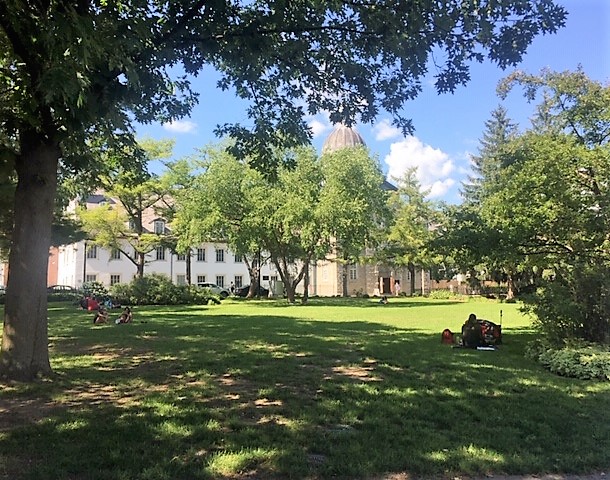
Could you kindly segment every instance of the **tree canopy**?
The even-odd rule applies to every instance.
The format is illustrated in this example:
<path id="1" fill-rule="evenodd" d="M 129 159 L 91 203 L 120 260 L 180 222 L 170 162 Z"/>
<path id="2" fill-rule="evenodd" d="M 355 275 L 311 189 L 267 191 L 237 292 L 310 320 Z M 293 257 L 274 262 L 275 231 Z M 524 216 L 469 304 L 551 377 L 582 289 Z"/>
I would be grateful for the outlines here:
<path id="1" fill-rule="evenodd" d="M 96 154 L 107 149 L 120 149 L 133 141 L 132 122 L 170 121 L 187 115 L 199 97 L 193 92 L 187 75 L 198 75 L 204 66 L 212 66 L 221 73 L 220 88 L 233 88 L 238 96 L 249 100 L 248 124 L 222 125 L 217 132 L 235 137 L 234 152 L 258 152 L 251 160 L 267 173 L 279 158 L 273 155 L 273 144 L 292 146 L 302 143 L 309 136 L 303 116 L 328 110 L 332 122 L 352 123 L 356 117 L 368 123 L 384 109 L 406 133 L 413 127 L 400 113 L 404 103 L 418 94 L 432 51 L 439 60 L 436 65 L 436 88 L 444 93 L 469 80 L 469 62 L 489 59 L 504 68 L 519 61 L 535 35 L 554 32 L 565 23 L 566 11 L 551 0 L 522 1 L 504 0 L 486 3 L 454 1 L 354 2 L 308 2 L 270 1 L 118 0 L 41 1 L 9 0 L 0 3 L 0 163 L 13 165 L 17 178 L 11 250 L 0 369 L 7 376 L 26 379 L 51 372 L 47 348 L 45 282 L 58 170 L 95 172 Z M 20 290 L 31 292 L 27 299 L 19 295 Z"/>
<path id="2" fill-rule="evenodd" d="M 539 101 L 536 116 L 530 129 L 504 143 L 497 153 L 500 167 L 492 178 L 483 179 L 484 194 L 479 203 L 454 216 L 455 222 L 447 232 L 456 244 L 468 245 L 469 257 L 487 261 L 489 265 L 502 266 L 510 276 L 519 271 L 537 272 L 536 293 L 525 300 L 536 315 L 536 322 L 551 342 L 560 343 L 573 338 L 601 343 L 610 341 L 610 281 L 610 215 L 610 192 L 608 182 L 610 175 L 610 88 L 588 78 L 581 70 L 574 72 L 543 71 L 539 76 L 517 72 L 500 84 L 502 94 L 519 85 L 523 86 L 526 98 Z M 461 235 L 469 232 L 479 239 L 469 244 Z"/>

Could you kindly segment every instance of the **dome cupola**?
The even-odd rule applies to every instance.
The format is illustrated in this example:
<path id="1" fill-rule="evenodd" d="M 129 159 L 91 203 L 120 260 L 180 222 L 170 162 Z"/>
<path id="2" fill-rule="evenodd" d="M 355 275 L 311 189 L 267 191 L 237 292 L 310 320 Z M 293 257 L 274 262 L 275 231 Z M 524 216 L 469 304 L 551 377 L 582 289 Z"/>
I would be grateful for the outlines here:
<path id="1" fill-rule="evenodd" d="M 362 146 L 366 146 L 365 142 L 357 131 L 353 128 L 342 125 L 338 125 L 328 137 L 325 141 L 322 148 L 322 154 L 336 151 L 345 148 L 349 148 Z"/>

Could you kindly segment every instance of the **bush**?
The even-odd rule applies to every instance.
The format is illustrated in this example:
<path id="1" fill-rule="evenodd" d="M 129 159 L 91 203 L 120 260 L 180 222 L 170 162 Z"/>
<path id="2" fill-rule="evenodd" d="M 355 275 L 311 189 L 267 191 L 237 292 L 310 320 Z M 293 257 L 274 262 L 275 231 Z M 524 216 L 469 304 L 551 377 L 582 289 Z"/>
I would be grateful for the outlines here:
<path id="1" fill-rule="evenodd" d="M 560 348 L 554 347 L 544 340 L 537 340 L 528 346 L 526 355 L 538 361 L 546 368 L 556 374 L 564 376 L 582 379 L 589 379 L 610 380 L 610 350 L 606 347 L 600 345 L 580 343 L 567 344 Z"/>
<path id="2" fill-rule="evenodd" d="M 570 268 L 561 269 L 561 273 L 541 281 L 535 293 L 524 298 L 528 312 L 535 315 L 534 327 L 554 346 L 562 346 L 566 341 L 579 340 L 600 344 L 607 344 L 610 340 L 610 269 L 579 264 Z"/>
<path id="3" fill-rule="evenodd" d="M 168 277 L 158 274 L 147 275 L 142 278 L 136 278 L 129 284 L 117 284 L 111 287 L 111 293 L 116 299 L 120 299 L 121 303 L 125 303 L 133 305 L 169 305 L 192 304 L 206 304 L 211 301 L 215 303 L 220 303 L 218 297 L 212 294 L 209 289 L 196 287 L 191 285 L 174 285 Z"/>
<path id="4" fill-rule="evenodd" d="M 101 283 L 96 281 L 91 282 L 87 282 L 83 283 L 82 287 L 83 295 L 88 296 L 95 298 L 102 299 L 107 297 L 109 293 L 107 288 Z"/>
<path id="5" fill-rule="evenodd" d="M 456 294 L 447 289 L 439 289 L 437 290 L 433 290 L 429 293 L 428 297 L 432 299 L 452 299 L 459 298 L 462 296 L 458 294 Z"/>

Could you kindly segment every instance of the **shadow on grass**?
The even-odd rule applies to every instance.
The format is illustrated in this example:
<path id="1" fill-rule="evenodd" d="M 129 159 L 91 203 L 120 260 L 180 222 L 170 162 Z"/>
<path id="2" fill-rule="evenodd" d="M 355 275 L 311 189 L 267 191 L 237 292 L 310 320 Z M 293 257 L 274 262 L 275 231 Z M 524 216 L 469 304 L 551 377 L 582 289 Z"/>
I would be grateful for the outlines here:
<path id="1" fill-rule="evenodd" d="M 93 328 L 68 315 L 53 336 L 54 369 L 60 374 L 56 381 L 1 390 L 0 401 L 0 478 L 174 479 L 213 478 L 363 478 L 404 471 L 417 475 L 528 473 L 593 470 L 607 466 L 610 417 L 609 389 L 593 390 L 588 383 L 554 377 L 523 358 L 524 339 L 532 333 L 514 330 L 499 351 L 489 352 L 455 349 L 440 343 L 440 336 L 366 322 L 329 322 L 278 316 L 203 315 L 184 310 L 147 323 Z"/>

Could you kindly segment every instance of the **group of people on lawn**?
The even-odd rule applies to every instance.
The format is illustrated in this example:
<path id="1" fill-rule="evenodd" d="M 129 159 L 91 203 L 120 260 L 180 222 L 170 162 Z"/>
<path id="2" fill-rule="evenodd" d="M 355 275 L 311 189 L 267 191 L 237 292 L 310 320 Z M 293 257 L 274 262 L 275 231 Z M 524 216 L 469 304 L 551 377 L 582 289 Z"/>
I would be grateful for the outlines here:
<path id="1" fill-rule="evenodd" d="M 92 296 L 87 296 L 82 299 L 80 305 L 84 310 L 96 312 L 93 319 L 93 324 L 104 324 L 108 323 L 109 317 L 108 309 L 116 307 L 110 299 L 102 303 Z M 129 306 L 125 306 L 119 317 L 115 320 L 115 324 L 133 323 L 133 314 Z"/>
<path id="2" fill-rule="evenodd" d="M 100 306 L 95 315 L 93 321 L 94 324 L 103 324 L 108 323 L 108 311 L 104 306 Z M 130 307 L 126 306 L 120 316 L 115 320 L 115 324 L 133 323 L 133 314 L 131 311 Z"/>

